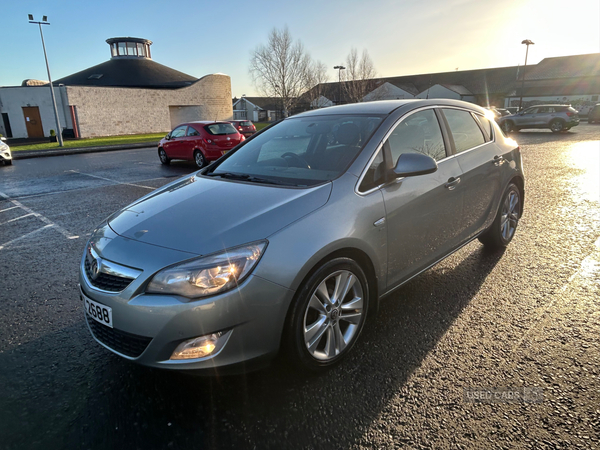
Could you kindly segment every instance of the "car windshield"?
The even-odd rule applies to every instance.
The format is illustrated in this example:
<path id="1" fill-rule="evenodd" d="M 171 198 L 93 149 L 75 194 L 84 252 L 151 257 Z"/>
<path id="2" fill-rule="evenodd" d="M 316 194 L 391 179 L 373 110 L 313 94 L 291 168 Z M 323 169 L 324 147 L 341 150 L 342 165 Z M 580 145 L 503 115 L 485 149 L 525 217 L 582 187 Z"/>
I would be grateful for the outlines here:
<path id="1" fill-rule="evenodd" d="M 382 116 L 336 115 L 325 115 L 321 116 L 301 117 L 287 119 L 258 135 L 210 171 L 207 175 L 284 185 L 310 186 L 335 179 L 342 174 L 362 149 L 382 121 Z"/>
<path id="2" fill-rule="evenodd" d="M 234 126 L 230 123 L 214 123 L 216 124 L 211 124 L 204 127 L 205 130 L 212 135 L 222 135 L 237 134 L 237 131 Z"/>

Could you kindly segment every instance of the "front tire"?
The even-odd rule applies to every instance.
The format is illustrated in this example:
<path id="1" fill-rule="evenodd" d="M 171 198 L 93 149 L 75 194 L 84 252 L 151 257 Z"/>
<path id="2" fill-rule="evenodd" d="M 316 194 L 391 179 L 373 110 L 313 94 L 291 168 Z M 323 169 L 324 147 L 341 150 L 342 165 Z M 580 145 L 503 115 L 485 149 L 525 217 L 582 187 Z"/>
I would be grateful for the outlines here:
<path id="1" fill-rule="evenodd" d="M 165 150 L 163 148 L 159 148 L 158 153 L 161 164 L 165 165 L 169 165 L 171 161 L 168 157 Z"/>
<path id="2" fill-rule="evenodd" d="M 204 157 L 204 156 L 200 150 L 195 150 L 194 153 L 194 161 L 197 166 L 200 170 L 202 168 L 206 165 L 206 161 Z"/>
<path id="3" fill-rule="evenodd" d="M 340 257 L 326 262 L 314 272 L 299 290 L 289 313 L 284 334 L 284 353 L 294 364 L 302 369 L 312 371 L 321 371 L 338 363 L 348 354 L 355 344 L 365 324 L 369 303 L 369 285 L 365 274 L 359 265 L 350 258 Z"/>
<path id="4" fill-rule="evenodd" d="M 510 243 L 514 236 L 522 210 L 522 194 L 518 187 L 512 182 L 507 188 L 502 198 L 498 212 L 493 223 L 478 239 L 485 246 L 493 250 L 503 249 Z"/>
<path id="5" fill-rule="evenodd" d="M 564 129 L 564 123 L 560 120 L 555 120 L 550 123 L 550 127 L 551 131 L 555 133 L 560 132 Z"/>
<path id="6" fill-rule="evenodd" d="M 12 159 L 10 160 L 5 160 L 4 163 L 6 165 L 12 165 Z"/>

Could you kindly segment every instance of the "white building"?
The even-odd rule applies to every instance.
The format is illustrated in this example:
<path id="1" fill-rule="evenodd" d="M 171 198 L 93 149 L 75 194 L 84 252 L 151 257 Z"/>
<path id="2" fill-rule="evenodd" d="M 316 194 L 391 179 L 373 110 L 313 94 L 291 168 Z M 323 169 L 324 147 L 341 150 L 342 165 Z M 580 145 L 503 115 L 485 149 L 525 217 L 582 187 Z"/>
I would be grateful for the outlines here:
<path id="1" fill-rule="evenodd" d="M 53 83 L 61 127 L 65 133 L 79 137 L 165 132 L 182 122 L 193 120 L 228 120 L 233 118 L 231 99 L 231 81 L 229 76 L 221 74 L 208 75 L 198 79 L 155 62 L 151 58 L 150 50 L 151 40 L 127 37 L 107 39 L 111 49 L 111 60 L 60 79 Z M 49 85 L 28 86 L 27 79 L 21 87 L 0 87 L 0 133 L 7 137 L 20 138 L 31 138 L 49 136 L 56 127 Z"/>

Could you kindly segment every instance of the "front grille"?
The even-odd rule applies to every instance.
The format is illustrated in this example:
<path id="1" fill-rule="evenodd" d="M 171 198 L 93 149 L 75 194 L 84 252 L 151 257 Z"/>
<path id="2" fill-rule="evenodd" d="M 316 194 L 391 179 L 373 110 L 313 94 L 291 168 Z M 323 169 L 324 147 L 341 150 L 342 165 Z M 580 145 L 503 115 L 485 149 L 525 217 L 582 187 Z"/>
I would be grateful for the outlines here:
<path id="1" fill-rule="evenodd" d="M 124 355 L 135 358 L 141 355 L 150 343 L 153 338 L 136 335 L 129 333 L 106 326 L 97 322 L 86 313 L 86 319 L 91 329 L 94 336 L 101 342 L 112 349 Z"/>
<path id="2" fill-rule="evenodd" d="M 119 292 L 125 289 L 133 280 L 132 278 L 121 277 L 100 272 L 95 280 L 91 277 L 90 263 L 89 258 L 85 258 L 85 270 L 86 276 L 90 284 L 95 287 L 102 290 L 112 292 Z"/>

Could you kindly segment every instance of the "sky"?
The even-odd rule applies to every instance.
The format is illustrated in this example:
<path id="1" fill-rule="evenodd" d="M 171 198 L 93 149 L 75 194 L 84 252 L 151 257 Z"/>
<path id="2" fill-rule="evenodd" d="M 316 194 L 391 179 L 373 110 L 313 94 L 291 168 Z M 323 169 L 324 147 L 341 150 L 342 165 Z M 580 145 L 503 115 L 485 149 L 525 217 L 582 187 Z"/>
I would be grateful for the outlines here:
<path id="1" fill-rule="evenodd" d="M 247 71 L 252 52 L 258 45 L 265 44 L 270 30 L 287 26 L 293 38 L 301 41 L 309 54 L 329 67 L 330 81 L 337 81 L 337 72 L 332 66 L 343 64 L 352 47 L 368 51 L 379 77 L 522 65 L 525 58 L 525 47 L 520 41 L 530 38 L 535 44 L 529 48 L 528 64 L 535 64 L 548 57 L 600 52 L 600 0 L 423 0 L 419 1 L 395 0 L 364 1 L 350 0 L 308 0 L 288 2 L 267 0 L 239 1 L 180 0 L 170 3 L 153 0 L 105 0 L 98 2 L 63 0 L 22 2 L 5 0 L 2 6 L 2 39 L 0 43 L 0 86 L 14 86 L 29 78 L 48 80 L 38 26 L 28 23 L 27 14 L 33 14 L 36 21 L 46 14 L 51 24 L 43 29 L 53 81 L 108 60 L 110 53 L 106 38 L 128 36 L 150 39 L 153 60 L 198 78 L 211 73 L 225 73 L 231 77 L 233 97 L 259 95 Z"/>

